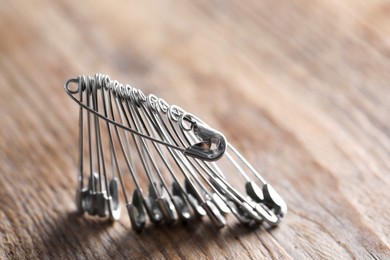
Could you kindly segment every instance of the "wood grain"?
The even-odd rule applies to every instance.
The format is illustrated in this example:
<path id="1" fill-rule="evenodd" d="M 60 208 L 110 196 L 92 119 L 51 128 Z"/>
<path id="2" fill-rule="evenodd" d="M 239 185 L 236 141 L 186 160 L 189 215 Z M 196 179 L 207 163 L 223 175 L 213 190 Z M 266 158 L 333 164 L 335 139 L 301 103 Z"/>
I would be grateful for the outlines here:
<path id="1" fill-rule="evenodd" d="M 390 254 L 390 119 L 390 2 L 381 0 L 365 1 L 306 0 L 276 1 L 166 1 L 20 1 L 2 0 L 0 7 L 0 259 L 53 259 L 162 258 L 297 259 L 390 259 Z M 128 218 L 124 211 L 121 220 L 114 224 L 76 215 L 74 202 L 77 162 L 77 108 L 65 94 L 62 87 L 66 79 L 82 74 L 91 75 L 97 72 L 105 73 L 118 80 L 157 95 L 194 113 L 224 133 L 266 177 L 287 201 L 290 211 L 279 228 L 272 230 L 251 230 L 239 225 L 231 217 L 227 228 L 219 231 L 212 228 L 208 220 L 170 227 L 150 225 L 141 235 L 131 231 Z"/>

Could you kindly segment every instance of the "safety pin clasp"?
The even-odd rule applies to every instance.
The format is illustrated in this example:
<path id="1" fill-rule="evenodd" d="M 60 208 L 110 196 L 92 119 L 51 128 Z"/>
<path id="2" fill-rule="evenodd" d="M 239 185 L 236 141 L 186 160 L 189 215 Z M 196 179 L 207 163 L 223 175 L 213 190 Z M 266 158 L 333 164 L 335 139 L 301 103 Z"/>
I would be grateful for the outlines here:
<path id="1" fill-rule="evenodd" d="M 192 157 L 206 161 L 213 161 L 217 160 L 222 157 L 225 152 L 227 144 L 226 139 L 222 134 L 208 126 L 195 120 L 191 120 L 191 128 L 195 136 L 201 140 L 201 141 L 185 149 L 184 154 Z M 186 118 L 185 116 L 181 118 Z M 188 115 L 187 119 L 188 121 Z"/>

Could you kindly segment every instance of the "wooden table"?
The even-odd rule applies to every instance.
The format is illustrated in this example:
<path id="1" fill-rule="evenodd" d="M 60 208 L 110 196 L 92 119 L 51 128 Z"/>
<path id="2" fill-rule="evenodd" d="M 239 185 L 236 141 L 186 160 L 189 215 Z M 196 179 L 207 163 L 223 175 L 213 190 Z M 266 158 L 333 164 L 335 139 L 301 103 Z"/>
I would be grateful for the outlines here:
<path id="1" fill-rule="evenodd" d="M 363 1 L 312 1 L 308 0 L 278 1 L 166 1 L 28 1 L 2 0 L 0 6 L 0 259 L 151 258 L 220 258 L 241 259 L 245 258 L 390 259 L 390 116 L 390 2 L 381 0 Z M 239 225 L 231 217 L 227 227 L 219 231 L 211 227 L 208 219 L 185 226 L 149 226 L 140 234 L 133 232 L 127 215 L 123 210 L 122 219 L 114 224 L 76 215 L 74 200 L 77 166 L 77 107 L 63 91 L 63 83 L 69 78 L 80 74 L 91 75 L 101 71 L 120 81 L 157 95 L 194 113 L 224 133 L 264 175 L 287 201 L 290 212 L 277 229 L 267 231 L 262 228 L 252 230 Z"/>

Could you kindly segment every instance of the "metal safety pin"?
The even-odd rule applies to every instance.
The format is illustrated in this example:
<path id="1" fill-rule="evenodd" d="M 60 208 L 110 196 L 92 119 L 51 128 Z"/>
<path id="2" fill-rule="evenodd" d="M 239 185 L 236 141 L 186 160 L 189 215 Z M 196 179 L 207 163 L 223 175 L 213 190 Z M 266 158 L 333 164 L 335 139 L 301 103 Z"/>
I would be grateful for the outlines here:
<path id="1" fill-rule="evenodd" d="M 207 215 L 216 228 L 221 228 L 227 224 L 225 216 L 231 212 L 242 224 L 253 226 L 261 224 L 276 226 L 287 212 L 286 203 L 245 158 L 227 141 L 223 134 L 210 127 L 200 119 L 177 106 L 171 105 L 152 94 L 145 96 L 142 91 L 109 79 L 108 76 L 97 74 L 93 77 L 81 76 L 67 81 L 64 86 L 65 91 L 79 106 L 79 152 L 78 187 L 76 197 L 77 211 L 117 220 L 120 216 L 119 188 L 122 189 L 128 214 L 134 230 L 140 231 L 145 228 L 147 217 L 154 224 L 172 224 L 178 221 L 186 221 L 194 215 L 200 218 Z M 238 183 L 229 181 L 230 176 L 224 171 L 226 166 L 231 167 L 243 181 Z M 77 84 L 77 88 L 70 88 L 72 84 Z"/>

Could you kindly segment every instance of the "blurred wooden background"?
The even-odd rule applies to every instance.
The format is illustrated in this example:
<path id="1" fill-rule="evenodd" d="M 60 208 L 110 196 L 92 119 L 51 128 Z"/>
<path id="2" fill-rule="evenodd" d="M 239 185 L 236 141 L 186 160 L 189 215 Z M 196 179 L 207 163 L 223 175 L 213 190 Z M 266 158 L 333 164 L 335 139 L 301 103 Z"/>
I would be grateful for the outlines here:
<path id="1" fill-rule="evenodd" d="M 168 258 L 219 258 L 241 259 L 245 258 L 390 259 L 390 2 L 381 0 L 329 1 L 322 0 L 260 1 L 103 1 L 36 1 L 2 0 L 0 7 L 0 259 L 51 259 Z M 76 215 L 74 202 L 77 164 L 77 107 L 63 91 L 63 82 L 80 74 L 92 75 L 97 72 L 105 73 L 118 80 L 159 96 L 197 115 L 226 135 L 264 175 L 287 201 L 290 210 L 280 227 L 271 231 L 259 229 L 253 231 L 241 226 L 232 218 L 225 229 L 218 231 L 210 227 L 208 220 L 183 227 L 150 226 L 141 234 L 133 233 L 125 211 L 119 222 L 111 224 Z"/>

